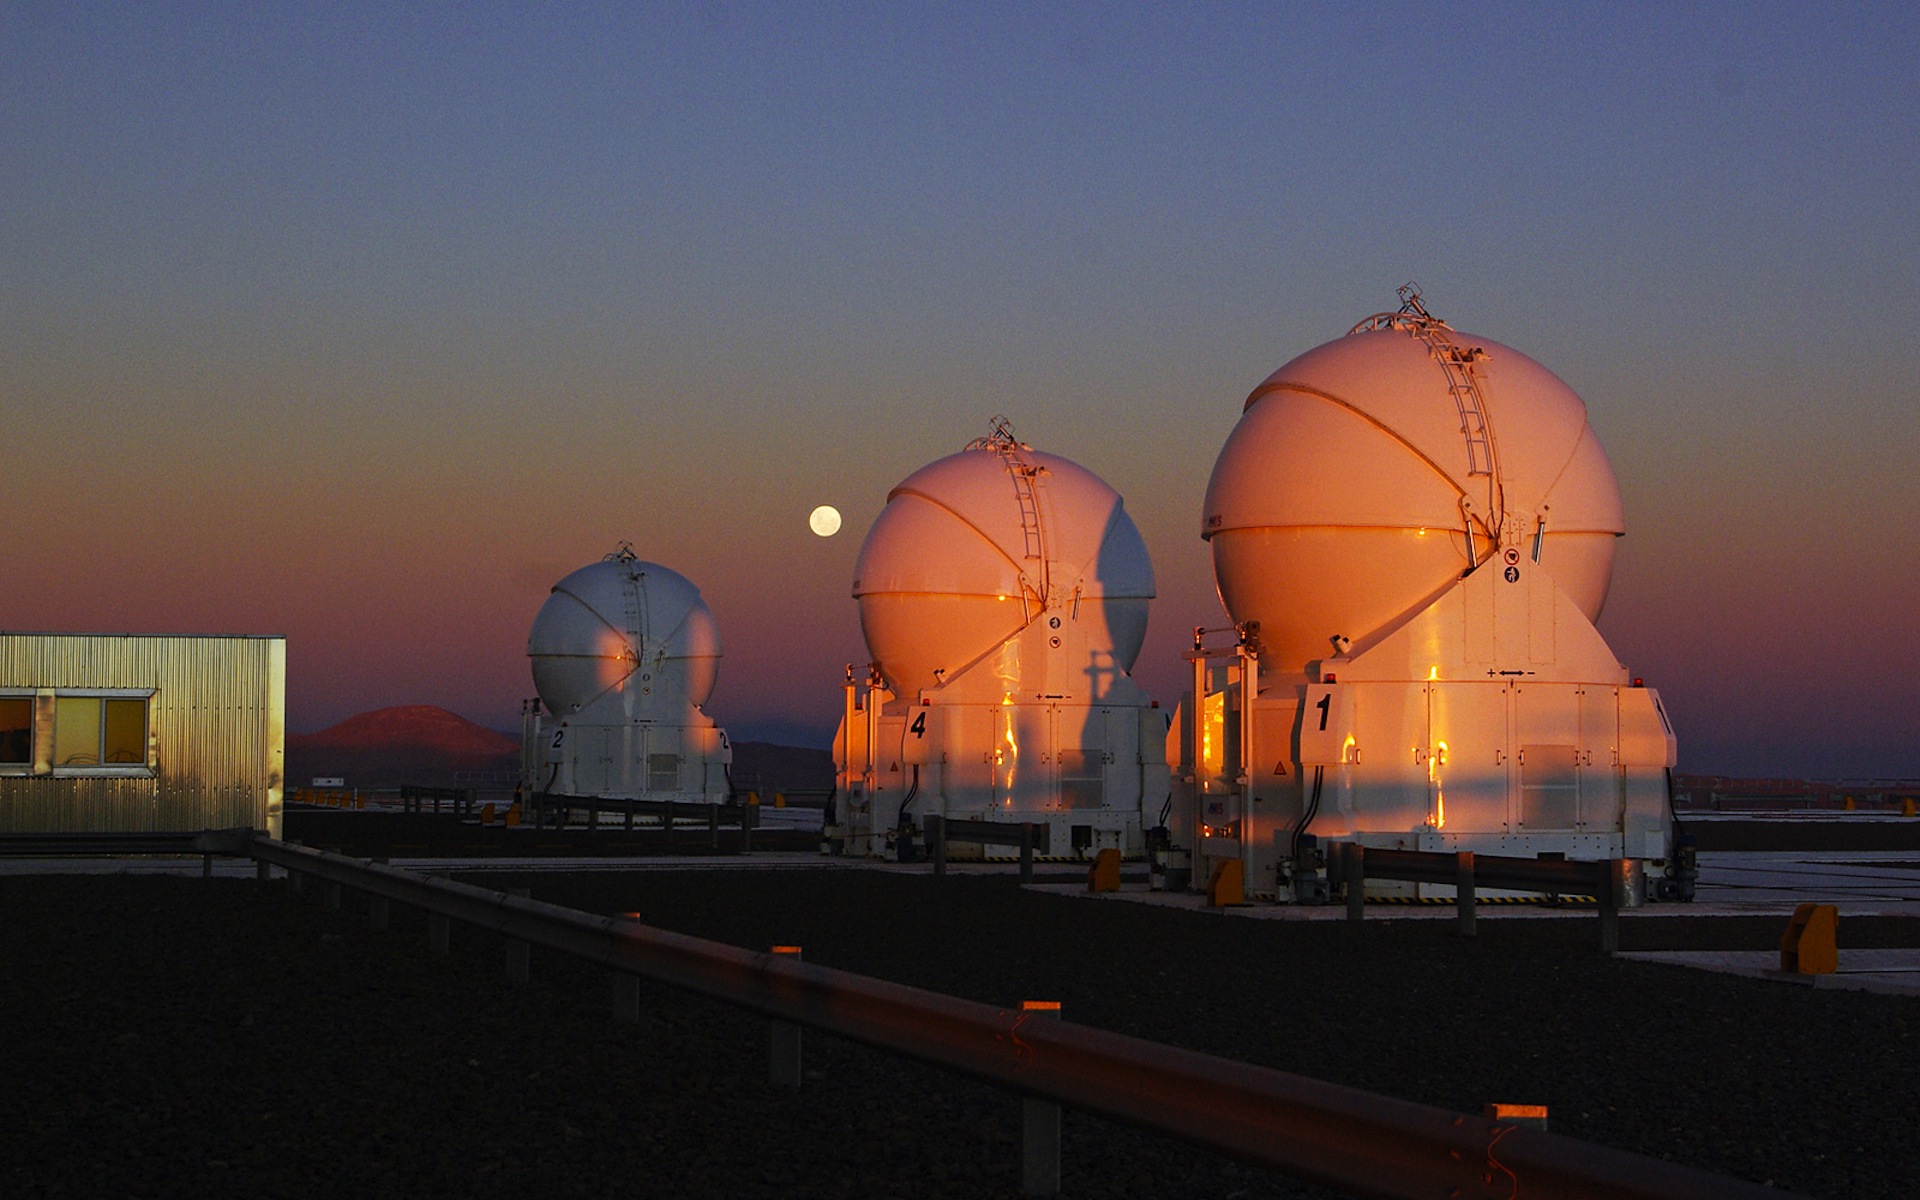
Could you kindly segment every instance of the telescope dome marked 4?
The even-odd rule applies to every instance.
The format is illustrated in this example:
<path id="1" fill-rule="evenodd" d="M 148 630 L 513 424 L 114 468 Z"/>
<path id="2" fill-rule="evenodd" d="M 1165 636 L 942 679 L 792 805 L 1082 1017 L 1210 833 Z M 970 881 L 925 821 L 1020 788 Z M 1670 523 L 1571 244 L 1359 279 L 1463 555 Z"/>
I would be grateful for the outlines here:
<path id="1" fill-rule="evenodd" d="M 808 519 L 809 526 L 813 533 L 822 538 L 830 537 L 838 532 L 842 524 L 841 514 L 832 505 L 821 505 L 812 510 Z"/>

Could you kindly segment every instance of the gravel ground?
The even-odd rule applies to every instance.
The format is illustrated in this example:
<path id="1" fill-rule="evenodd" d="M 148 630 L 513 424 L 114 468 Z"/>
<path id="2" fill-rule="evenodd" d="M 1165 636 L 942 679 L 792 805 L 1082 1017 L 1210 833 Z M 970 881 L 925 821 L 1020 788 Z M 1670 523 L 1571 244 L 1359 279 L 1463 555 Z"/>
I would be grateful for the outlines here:
<path id="1" fill-rule="evenodd" d="M 578 963 L 536 953 L 531 986 L 506 985 L 498 942 L 458 929 L 451 960 L 428 957 L 423 918 L 396 910 L 392 930 L 375 933 L 351 896 L 341 911 L 276 884 L 156 877 L 0 877 L 0 1047 L 0 1196 L 1009 1196 L 1017 1194 L 1017 1103 L 1003 1092 L 822 1036 L 808 1035 L 806 1086 L 795 1094 L 765 1084 L 766 1023 L 700 999 L 648 986 L 637 1026 L 608 1019 L 606 977 Z M 755 948 L 798 942 L 810 960 L 998 1004 L 1057 998 L 1068 1018 L 1465 1112 L 1491 1101 L 1549 1104 L 1555 1131 L 1823 1197 L 1912 1197 L 1920 1171 L 1910 1105 L 1920 1079 L 1920 1005 L 1913 998 L 1816 989 L 1607 958 L 1591 950 L 1592 920 L 1481 919 L 1478 939 L 1455 939 L 1446 922 L 1372 919 L 1359 931 L 1334 922 L 1255 921 L 1021 891 L 1009 877 L 925 877 L 861 871 L 692 871 L 463 877 L 597 912 L 637 911 L 664 927 Z M 1195 1149 L 1068 1113 L 1063 1194 L 1075 1197 L 1253 1197 L 1326 1195 Z M 1625 945 L 1744 945 L 1767 933 L 1755 922 L 1627 921 Z M 1899 921 L 1879 923 L 1874 941 L 1915 945 L 1920 930 Z"/>

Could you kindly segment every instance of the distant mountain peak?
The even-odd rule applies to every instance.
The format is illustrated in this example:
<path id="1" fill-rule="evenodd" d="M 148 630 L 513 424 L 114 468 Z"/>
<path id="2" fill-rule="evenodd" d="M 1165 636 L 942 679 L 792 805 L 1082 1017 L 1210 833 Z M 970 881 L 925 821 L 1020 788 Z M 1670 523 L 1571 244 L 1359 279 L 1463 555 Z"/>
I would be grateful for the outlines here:
<path id="1" fill-rule="evenodd" d="M 520 740 L 507 734 L 482 727 L 446 709 L 430 705 L 404 705 L 363 712 L 313 734 L 289 734 L 287 747 L 316 751 L 366 751 L 404 749 L 458 758 L 489 757 L 517 753 Z"/>

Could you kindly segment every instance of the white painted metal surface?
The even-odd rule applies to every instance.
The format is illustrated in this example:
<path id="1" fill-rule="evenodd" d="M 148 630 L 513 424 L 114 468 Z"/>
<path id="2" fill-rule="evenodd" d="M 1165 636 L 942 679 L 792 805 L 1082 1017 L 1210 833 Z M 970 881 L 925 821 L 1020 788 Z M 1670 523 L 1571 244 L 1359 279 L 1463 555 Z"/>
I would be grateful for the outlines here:
<path id="1" fill-rule="evenodd" d="M 555 585 L 534 621 L 528 643 L 536 689 L 549 711 L 560 716 L 613 707 L 632 719 L 680 715 L 685 705 L 704 705 L 716 681 L 722 649 L 716 621 L 693 583 L 669 568 L 640 560 L 627 549 L 568 575 Z"/>
<path id="2" fill-rule="evenodd" d="M 866 640 L 891 690 L 904 696 L 957 676 L 1005 643 L 1046 609 L 1067 610 L 1085 639 L 1121 671 L 1131 670 L 1145 635 L 1148 603 L 1155 593 L 1150 556 L 1118 493 L 1086 468 L 1013 441 L 1010 436 L 982 439 L 913 473 L 891 491 L 856 560 L 854 587 Z"/>
<path id="3" fill-rule="evenodd" d="M 1145 547 L 1118 494 L 1090 471 L 1017 442 L 1002 419 L 991 435 L 914 473 L 894 489 L 859 552 L 853 589 L 874 666 L 867 679 L 848 678 L 845 715 L 835 748 L 840 780 L 832 842 L 850 853 L 887 854 L 913 835 L 921 815 L 1047 822 L 1054 827 L 1055 854 L 1089 855 L 1107 846 L 1140 852 L 1143 803 L 1158 809 L 1166 794 L 1163 719 L 1128 673 L 1142 644 L 1154 581 Z"/>
<path id="4" fill-rule="evenodd" d="M 1544 539 L 1538 559 L 1590 620 L 1600 614 L 1624 520 L 1617 483 L 1577 395 L 1548 369 L 1516 350 L 1428 319 L 1413 326 L 1368 329 L 1330 342 L 1287 362 L 1252 392 L 1214 467 L 1204 504 L 1202 536 L 1211 541 L 1221 597 L 1236 621 L 1259 621 L 1265 661 L 1274 668 L 1296 670 L 1327 653 L 1329 637 L 1344 634 L 1357 649 L 1414 613 L 1501 546 Z M 1456 393 L 1458 379 L 1472 379 L 1494 456 L 1489 464 L 1469 443 Z"/>
<path id="5" fill-rule="evenodd" d="M 726 800 L 731 749 L 724 733 L 701 709 L 716 683 L 721 647 L 717 624 L 694 583 L 666 567 L 639 559 L 624 544 L 620 551 L 572 573 L 557 583 L 533 623 L 527 646 L 540 703 L 524 715 L 522 783 L 531 790 L 577 796 L 650 798 L 716 803 Z"/>
<path id="6" fill-rule="evenodd" d="M 1195 650 L 1198 705 L 1185 703 L 1169 752 L 1179 766 L 1172 834 L 1177 849 L 1193 852 L 1196 887 L 1221 859 L 1238 858 L 1251 890 L 1313 897 L 1310 846 L 1301 835 L 1407 849 L 1641 859 L 1660 892 L 1670 839 L 1667 792 L 1674 737 L 1656 692 L 1636 685 L 1595 629 L 1623 522 L 1617 486 L 1578 397 L 1547 369 L 1511 348 L 1452 330 L 1426 312 L 1409 287 L 1400 312 L 1380 314 L 1280 368 L 1253 392 L 1215 467 L 1202 517 L 1222 598 L 1235 622 L 1235 644 Z M 1241 681 L 1257 671 L 1257 693 Z"/>

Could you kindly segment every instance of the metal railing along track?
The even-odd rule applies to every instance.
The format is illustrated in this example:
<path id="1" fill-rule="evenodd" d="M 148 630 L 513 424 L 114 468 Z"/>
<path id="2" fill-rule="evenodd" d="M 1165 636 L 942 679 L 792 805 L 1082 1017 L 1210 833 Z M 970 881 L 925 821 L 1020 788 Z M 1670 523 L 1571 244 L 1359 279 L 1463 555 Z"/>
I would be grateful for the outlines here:
<path id="1" fill-rule="evenodd" d="M 231 852 L 634 975 L 945 1068 L 1007 1088 L 1202 1146 L 1292 1176 L 1369 1197 L 1510 1200 L 1514 1197 L 1782 1200 L 1789 1193 L 1535 1129 L 1453 1112 L 1150 1041 L 900 985 L 800 961 L 794 955 L 752 951 L 657 929 L 634 920 L 596 915 L 265 838 L 241 836 L 230 841 Z"/>

